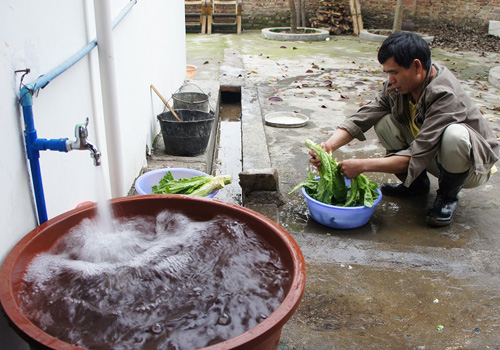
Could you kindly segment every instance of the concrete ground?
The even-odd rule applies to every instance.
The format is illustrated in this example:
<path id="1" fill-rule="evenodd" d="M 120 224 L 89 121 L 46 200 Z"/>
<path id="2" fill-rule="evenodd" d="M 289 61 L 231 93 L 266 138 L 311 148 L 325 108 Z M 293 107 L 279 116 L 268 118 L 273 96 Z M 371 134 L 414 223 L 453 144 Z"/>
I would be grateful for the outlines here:
<path id="1" fill-rule="evenodd" d="M 188 64 L 199 66 L 195 79 L 209 89 L 217 89 L 219 85 L 238 85 L 242 87 L 243 169 L 253 161 L 259 168 L 270 166 L 278 171 L 281 206 L 258 204 L 253 207 L 269 216 L 289 231 L 301 247 L 307 266 L 307 282 L 302 302 L 294 315 L 283 328 L 280 349 L 315 349 L 500 349 L 500 259 L 499 172 L 483 187 L 462 191 L 454 222 L 450 227 L 432 228 L 425 225 L 426 210 L 432 205 L 437 187 L 436 179 L 432 179 L 432 192 L 426 197 L 408 201 L 384 197 L 368 224 L 354 230 L 336 230 L 320 225 L 310 218 L 305 202 L 299 191 L 288 195 L 290 189 L 305 178 L 310 170 L 308 153 L 304 143 L 306 137 L 318 142 L 326 140 L 343 118 L 374 97 L 384 78 L 375 56 L 380 43 L 362 40 L 352 36 L 331 37 L 329 41 L 315 42 L 282 42 L 263 39 L 258 31 L 249 31 L 242 34 L 187 35 Z M 499 136 L 500 132 L 500 90 L 488 83 L 489 70 L 500 63 L 500 53 L 447 52 L 439 49 L 432 49 L 433 58 L 454 71 Z M 380 157 L 385 153 L 372 133 L 368 133 L 368 141 L 356 141 L 336 152 L 335 157 L 339 160 L 355 157 Z M 309 116 L 309 122 L 302 128 L 278 128 L 264 125 L 263 119 L 266 114 L 274 111 L 296 111 Z M 396 180 L 395 176 L 369 173 L 368 177 L 379 183 Z M 162 166 L 183 164 L 184 159 L 171 159 Z M 207 167 L 204 158 L 190 166 Z M 256 140 L 263 135 L 262 142 L 245 142 L 245 137 Z M 245 114 L 251 114 L 251 122 L 245 119 Z"/>

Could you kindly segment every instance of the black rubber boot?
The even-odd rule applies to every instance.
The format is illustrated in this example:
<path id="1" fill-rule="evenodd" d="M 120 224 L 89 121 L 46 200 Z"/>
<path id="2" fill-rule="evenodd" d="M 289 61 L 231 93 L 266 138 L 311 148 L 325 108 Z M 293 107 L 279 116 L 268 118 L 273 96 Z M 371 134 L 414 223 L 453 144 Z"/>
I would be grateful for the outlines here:
<path id="1" fill-rule="evenodd" d="M 402 182 L 397 184 L 387 183 L 383 183 L 381 187 L 381 192 L 385 195 L 389 196 L 402 197 L 408 197 L 425 195 L 429 193 L 430 189 L 430 182 L 425 169 L 412 183 L 409 187 L 404 186 L 403 183 L 406 178 L 407 174 L 395 174 Z"/>
<path id="2" fill-rule="evenodd" d="M 450 224 L 453 219 L 453 215 L 458 203 L 458 195 L 468 175 L 468 171 L 461 173 L 449 173 L 440 167 L 441 172 L 438 180 L 439 188 L 437 191 L 437 196 L 432 207 L 427 216 L 427 223 L 432 226 L 445 226 Z"/>

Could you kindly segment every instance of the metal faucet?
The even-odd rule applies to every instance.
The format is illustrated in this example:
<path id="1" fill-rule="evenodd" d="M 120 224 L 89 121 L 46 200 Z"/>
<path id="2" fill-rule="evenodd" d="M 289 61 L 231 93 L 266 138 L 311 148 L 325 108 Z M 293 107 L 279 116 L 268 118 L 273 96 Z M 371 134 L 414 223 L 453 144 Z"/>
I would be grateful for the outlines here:
<path id="1" fill-rule="evenodd" d="M 69 150 L 89 150 L 93 159 L 95 167 L 101 165 L 101 154 L 99 150 L 91 143 L 87 139 L 88 135 L 88 131 L 87 127 L 89 123 L 89 119 L 87 116 L 85 124 L 77 124 L 75 127 L 75 134 L 76 140 L 69 144 Z"/>

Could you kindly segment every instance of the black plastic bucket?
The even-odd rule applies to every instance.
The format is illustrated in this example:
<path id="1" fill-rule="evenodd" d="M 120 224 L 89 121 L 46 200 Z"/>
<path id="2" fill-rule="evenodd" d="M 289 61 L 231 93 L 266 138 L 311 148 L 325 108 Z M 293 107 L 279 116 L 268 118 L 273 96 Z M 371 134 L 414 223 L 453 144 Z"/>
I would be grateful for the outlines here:
<path id="1" fill-rule="evenodd" d="M 157 116 L 160 123 L 161 131 L 165 146 L 165 153 L 178 156 L 193 156 L 201 154 L 205 151 L 209 141 L 212 130 L 214 119 L 214 115 L 207 112 L 196 110 L 176 110 L 175 111 L 181 120 L 180 123 L 170 111 L 162 113 Z"/>

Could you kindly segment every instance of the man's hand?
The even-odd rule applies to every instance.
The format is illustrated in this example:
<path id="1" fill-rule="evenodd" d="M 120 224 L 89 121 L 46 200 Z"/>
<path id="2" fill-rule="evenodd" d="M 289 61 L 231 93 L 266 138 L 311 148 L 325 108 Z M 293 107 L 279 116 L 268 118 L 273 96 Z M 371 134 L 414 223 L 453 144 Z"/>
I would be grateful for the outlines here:
<path id="1" fill-rule="evenodd" d="M 320 166 L 321 166 L 321 162 L 318 158 L 317 160 L 317 155 L 314 151 L 310 150 L 308 154 L 312 157 L 308 160 L 317 168 Z M 325 142 L 324 142 L 319 145 L 327 152 L 331 152 L 326 148 Z"/>
<path id="2" fill-rule="evenodd" d="M 364 166 L 366 160 L 362 159 L 349 159 L 338 163 L 338 166 L 341 173 L 342 174 L 349 179 L 354 178 L 365 171 Z"/>
<path id="3" fill-rule="evenodd" d="M 337 129 L 331 137 L 327 141 L 320 144 L 323 149 L 327 152 L 332 153 L 342 146 L 350 142 L 353 138 L 346 130 L 342 129 Z M 312 151 L 308 151 L 311 157 L 309 161 L 316 167 L 319 167 L 321 164 L 320 160 L 316 159 L 316 154 Z"/>

